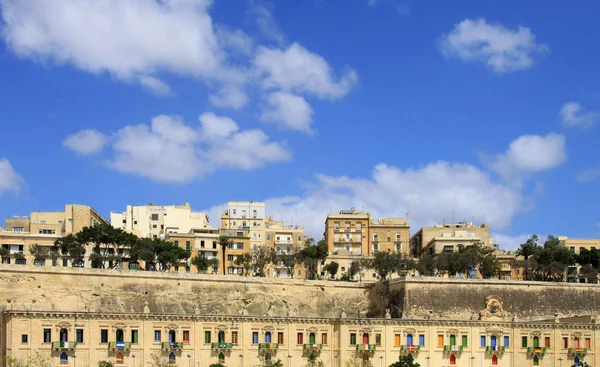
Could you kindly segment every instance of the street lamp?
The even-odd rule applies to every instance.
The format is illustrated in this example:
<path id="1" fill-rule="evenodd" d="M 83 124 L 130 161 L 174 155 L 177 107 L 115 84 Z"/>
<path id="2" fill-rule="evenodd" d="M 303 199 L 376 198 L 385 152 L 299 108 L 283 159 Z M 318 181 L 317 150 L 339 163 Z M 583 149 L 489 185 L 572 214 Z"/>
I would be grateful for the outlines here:
<path id="1" fill-rule="evenodd" d="M 291 367 L 291 360 L 292 356 L 290 355 L 287 356 L 288 360 L 288 367 Z"/>
<path id="2" fill-rule="evenodd" d="M 470 361 L 470 366 L 472 367 L 473 363 L 473 361 L 475 358 L 475 357 L 471 355 L 470 357 L 471 363 Z"/>
<path id="3" fill-rule="evenodd" d="M 383 365 L 383 357 L 385 356 L 382 355 L 378 358 L 380 358 L 380 366 L 382 367 Z"/>
<path id="4" fill-rule="evenodd" d="M 430 364 L 429 359 L 430 361 L 430 356 L 429 355 L 424 358 L 427 360 L 427 366 L 429 367 L 429 362 Z"/>
<path id="5" fill-rule="evenodd" d="M 133 367 L 135 367 L 135 358 L 136 358 L 135 354 L 133 354 L 131 355 L 132 359 Z"/>
<path id="6" fill-rule="evenodd" d="M 563 358 L 559 357 L 558 359 L 559 363 L 559 367 L 563 366 L 562 365 L 562 362 Z"/>
<path id="7" fill-rule="evenodd" d="M 192 365 L 191 364 L 191 355 L 189 354 L 187 354 L 188 362 L 188 366 Z"/>

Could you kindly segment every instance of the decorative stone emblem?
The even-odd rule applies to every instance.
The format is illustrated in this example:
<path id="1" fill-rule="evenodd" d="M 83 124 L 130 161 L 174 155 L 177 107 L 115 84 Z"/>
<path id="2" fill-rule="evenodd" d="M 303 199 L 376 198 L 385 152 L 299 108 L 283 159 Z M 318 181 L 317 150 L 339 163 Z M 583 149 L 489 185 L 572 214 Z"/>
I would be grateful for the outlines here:
<path id="1" fill-rule="evenodd" d="M 503 310 L 503 303 L 501 297 L 493 295 L 486 297 L 486 307 L 484 310 L 480 311 L 479 315 L 481 320 L 495 319 L 499 319 L 507 317 L 508 313 Z"/>
<path id="2" fill-rule="evenodd" d="M 385 318 L 390 319 L 391 317 L 390 309 L 386 309 Z"/>

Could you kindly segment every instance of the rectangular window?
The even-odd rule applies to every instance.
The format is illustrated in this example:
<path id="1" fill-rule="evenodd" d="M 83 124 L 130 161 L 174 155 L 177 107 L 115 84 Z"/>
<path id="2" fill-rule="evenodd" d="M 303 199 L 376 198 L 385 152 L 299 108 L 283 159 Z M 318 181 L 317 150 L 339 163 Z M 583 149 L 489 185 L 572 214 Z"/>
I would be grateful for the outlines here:
<path id="1" fill-rule="evenodd" d="M 204 343 L 206 344 L 210 344 L 211 342 L 211 331 L 207 330 L 204 333 Z"/>
<path id="2" fill-rule="evenodd" d="M 381 334 L 376 334 L 375 337 L 376 345 L 380 346 L 381 344 Z"/>
<path id="3" fill-rule="evenodd" d="M 151 214 L 151 220 L 153 221 L 157 221 L 158 219 L 158 214 Z"/>
<path id="4" fill-rule="evenodd" d="M 550 348 L 550 337 L 545 337 L 544 341 L 544 345 L 546 348 Z"/>
<path id="5" fill-rule="evenodd" d="M 183 334 L 182 336 L 184 345 L 185 344 L 189 344 L 190 342 L 190 334 L 189 330 L 183 330 Z"/>
<path id="6" fill-rule="evenodd" d="M 238 344 L 238 331 L 232 331 L 232 344 Z"/>
<path id="7" fill-rule="evenodd" d="M 205 248 L 205 241 L 203 240 L 200 241 L 200 246 L 201 248 Z"/>
<path id="8" fill-rule="evenodd" d="M 277 339 L 277 343 L 281 345 L 285 344 L 284 343 L 284 336 L 283 332 L 278 332 Z"/>
<path id="9" fill-rule="evenodd" d="M 99 342 L 103 343 L 101 344 L 108 343 L 108 329 L 101 329 L 101 341 Z"/>
<path id="10" fill-rule="evenodd" d="M 154 343 L 160 343 L 161 341 L 161 331 L 159 330 L 155 330 L 154 333 Z"/>
<path id="11" fill-rule="evenodd" d="M 175 240 L 174 242 L 175 246 L 179 247 L 177 246 L 179 246 L 178 240 Z"/>
<path id="12" fill-rule="evenodd" d="M 568 348 L 568 339 L 567 337 L 563 337 L 563 348 L 566 349 Z"/>
<path id="13" fill-rule="evenodd" d="M 443 347 L 444 345 L 444 336 L 442 335 L 438 335 L 438 347 Z"/>
<path id="14" fill-rule="evenodd" d="M 467 347 L 468 343 L 468 339 L 467 335 L 462 335 L 462 345 L 463 347 Z"/>
<path id="15" fill-rule="evenodd" d="M 591 349 L 591 338 L 587 337 L 589 338 L 585 338 L 585 348 L 587 349 Z"/>
<path id="16" fill-rule="evenodd" d="M 394 337 L 394 346 L 400 346 L 401 344 L 401 335 L 399 334 L 395 334 Z"/>
<path id="17" fill-rule="evenodd" d="M 303 333 L 299 332 L 298 334 L 297 332 L 297 343 L 298 345 L 302 345 L 303 343 Z"/>
<path id="18" fill-rule="evenodd" d="M 155 228 L 156 230 L 157 226 L 156 224 L 155 224 L 153 224 L 153 228 Z"/>
<path id="19" fill-rule="evenodd" d="M 522 348 L 527 348 L 528 343 L 527 336 L 522 336 Z"/>
<path id="20" fill-rule="evenodd" d="M 327 333 L 322 333 L 322 343 L 323 345 L 327 345 L 328 343 L 328 337 Z"/>
<path id="21" fill-rule="evenodd" d="M 22 334 L 21 339 L 21 343 L 26 344 L 28 343 L 28 335 L 26 334 Z"/>
<path id="22" fill-rule="evenodd" d="M 138 344 L 139 340 L 138 339 L 138 330 L 131 330 L 131 342 L 134 344 Z"/>
<path id="23" fill-rule="evenodd" d="M 482 335 L 481 337 L 480 335 L 480 347 L 485 347 L 486 345 L 486 336 Z"/>
<path id="24" fill-rule="evenodd" d="M 350 345 L 356 345 L 356 333 L 351 333 L 350 336 Z"/>
<path id="25" fill-rule="evenodd" d="M 84 330 L 82 329 L 76 329 L 76 342 L 79 343 L 84 343 Z"/>
<path id="26" fill-rule="evenodd" d="M 191 243 L 190 241 L 186 241 L 186 250 L 191 250 Z"/>
<path id="27" fill-rule="evenodd" d="M 229 255 L 228 254 L 227 259 L 229 262 L 233 262 L 234 260 L 233 255 Z"/>
<path id="28" fill-rule="evenodd" d="M 259 336 L 258 332 L 252 332 L 252 344 L 258 344 L 259 340 Z"/>
<path id="29" fill-rule="evenodd" d="M 419 346 L 424 347 L 425 345 L 425 336 L 424 334 L 420 334 L 419 337 Z"/>
<path id="30" fill-rule="evenodd" d="M 509 336 L 504 336 L 504 346 L 505 348 L 509 348 L 510 346 L 510 341 L 509 343 L 510 339 Z"/>
<path id="31" fill-rule="evenodd" d="M 43 342 L 46 343 L 51 343 L 51 329 L 44 329 L 43 332 Z"/>

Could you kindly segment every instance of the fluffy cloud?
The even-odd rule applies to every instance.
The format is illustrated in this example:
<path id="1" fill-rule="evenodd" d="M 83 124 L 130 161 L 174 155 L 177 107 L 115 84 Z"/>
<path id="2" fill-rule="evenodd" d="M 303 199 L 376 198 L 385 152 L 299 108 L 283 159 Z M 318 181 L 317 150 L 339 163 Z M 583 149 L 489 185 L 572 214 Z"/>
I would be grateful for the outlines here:
<path id="1" fill-rule="evenodd" d="M 442 53 L 447 57 L 455 57 L 467 62 L 483 62 L 494 71 L 499 73 L 510 72 L 530 68 L 534 62 L 534 58 L 548 51 L 547 46 L 536 43 L 536 37 L 529 28 L 520 26 L 515 29 L 510 29 L 498 24 L 488 24 L 484 18 L 474 20 L 466 19 L 455 25 L 451 31 L 440 38 L 439 42 Z"/>
<path id="2" fill-rule="evenodd" d="M 0 196 L 8 192 L 18 192 L 23 184 L 23 181 L 20 175 L 15 171 L 10 163 L 5 157 L 0 160 Z"/>
<path id="3" fill-rule="evenodd" d="M 253 64 L 262 77 L 262 86 L 267 89 L 280 89 L 284 91 L 300 93 L 309 93 L 319 97 L 333 100 L 341 98 L 347 94 L 357 81 L 357 74 L 354 70 L 350 69 L 337 78 L 333 74 L 330 66 L 322 57 L 307 50 L 296 42 L 284 50 L 259 47 Z"/>
<path id="4" fill-rule="evenodd" d="M 287 37 L 285 35 L 280 29 L 272 14 L 272 8 L 269 4 L 258 1 L 250 1 L 247 13 L 254 20 L 257 27 L 260 32 L 266 39 L 271 40 L 280 45 L 284 45 L 287 41 Z"/>
<path id="5" fill-rule="evenodd" d="M 108 137 L 96 130 L 86 129 L 87 130 L 82 130 L 74 134 L 68 136 L 62 141 L 62 145 L 67 148 L 74 151 L 79 154 L 86 155 L 94 154 L 102 150 L 108 142 Z"/>
<path id="6" fill-rule="evenodd" d="M 566 102 L 561 108 L 559 114 L 563 125 L 569 127 L 578 127 L 587 128 L 592 126 L 596 124 L 600 118 L 600 113 L 593 111 L 586 111 L 579 103 L 575 102 Z"/>
<path id="7" fill-rule="evenodd" d="M 233 84 L 229 84 L 223 86 L 218 92 L 210 96 L 209 101 L 215 106 L 223 108 L 227 108 L 240 109 L 244 107 L 248 102 L 248 97 L 244 91 L 242 90 L 240 86 Z"/>
<path id="8" fill-rule="evenodd" d="M 107 160 L 108 166 L 120 172 L 139 175 L 161 182 L 186 182 L 198 177 L 209 174 L 218 168 L 227 167 L 245 170 L 257 168 L 269 163 L 280 162 L 291 158 L 291 154 L 282 142 L 271 142 L 266 134 L 260 130 L 251 130 L 241 131 L 238 125 L 231 119 L 217 116 L 211 113 L 205 113 L 200 116 L 200 126 L 187 125 L 179 116 L 160 115 L 153 118 L 150 125 L 142 124 L 125 126 L 114 134 L 111 145 L 112 157 Z"/>
<path id="9" fill-rule="evenodd" d="M 139 79 L 140 84 L 145 88 L 154 93 L 158 95 L 171 95 L 171 90 L 168 84 L 165 83 L 159 79 L 151 76 L 140 76 Z"/>
<path id="10" fill-rule="evenodd" d="M 261 116 L 261 120 L 274 122 L 290 129 L 309 133 L 312 132 L 311 127 L 313 111 L 304 98 L 290 93 L 282 92 L 274 92 L 269 94 L 267 98 L 268 104 L 263 111 Z"/>
<path id="11" fill-rule="evenodd" d="M 589 169 L 582 171 L 577 175 L 576 180 L 581 183 L 584 183 L 593 181 L 599 178 L 600 178 L 600 168 L 591 168 L 593 169 Z"/>
<path id="12" fill-rule="evenodd" d="M 566 160 L 565 139 L 563 135 L 551 133 L 545 136 L 531 135 L 524 135 L 512 141 L 506 152 L 492 159 L 490 164 L 493 169 L 503 175 L 509 177 L 525 173 L 535 173 L 551 169 L 565 162 Z"/>

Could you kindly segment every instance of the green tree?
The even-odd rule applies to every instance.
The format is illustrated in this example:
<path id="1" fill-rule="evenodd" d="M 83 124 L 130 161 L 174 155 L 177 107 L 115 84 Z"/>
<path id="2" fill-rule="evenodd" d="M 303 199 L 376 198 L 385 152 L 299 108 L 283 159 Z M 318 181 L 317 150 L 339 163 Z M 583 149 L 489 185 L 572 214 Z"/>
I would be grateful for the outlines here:
<path id="1" fill-rule="evenodd" d="M 339 268 L 339 263 L 335 262 L 337 261 L 332 261 L 323 267 L 323 270 L 328 273 L 329 273 L 331 278 L 333 279 L 337 273 Z"/>
<path id="2" fill-rule="evenodd" d="M 368 268 L 368 261 L 364 261 L 367 259 L 356 259 L 358 260 L 353 260 L 350 264 L 348 272 L 348 275 L 352 280 L 357 274 L 359 278 L 359 281 L 362 281 L 362 271 Z"/>
<path id="3" fill-rule="evenodd" d="M 531 264 L 530 260 L 541 248 L 539 241 L 538 236 L 534 234 L 523 244 L 521 244 L 519 249 L 515 252 L 517 256 L 523 256 L 525 263 L 525 280 L 531 280 L 531 276 L 530 272 Z"/>
<path id="4" fill-rule="evenodd" d="M 535 262 L 535 275 L 537 280 L 552 281 L 562 281 L 565 273 L 568 266 L 575 264 L 575 256 L 569 249 L 561 245 L 557 237 L 550 235 L 541 249 L 536 252 L 533 257 Z"/>
<path id="5" fill-rule="evenodd" d="M 300 250 L 297 246 L 293 246 L 290 252 L 281 252 L 276 255 L 275 262 L 281 264 L 286 267 L 287 273 L 291 275 L 293 279 L 294 275 L 295 266 L 300 263 L 300 253 L 299 255 Z"/>
<path id="6" fill-rule="evenodd" d="M 393 273 L 399 266 L 398 258 L 392 254 L 388 252 L 377 252 L 374 256 L 370 263 L 369 268 L 372 268 L 379 275 L 381 280 L 386 280 L 389 274 Z"/>
<path id="7" fill-rule="evenodd" d="M 243 275 L 248 276 L 251 274 L 253 267 L 252 257 L 250 253 L 244 253 L 244 254 L 237 256 L 234 263 L 237 266 L 241 266 L 243 269 Z"/>
<path id="8" fill-rule="evenodd" d="M 98 367 L 114 367 L 114 366 L 111 362 L 107 361 L 102 360 L 104 361 L 99 361 L 98 363 Z"/>
<path id="9" fill-rule="evenodd" d="M 52 367 L 53 365 L 51 358 L 43 355 L 41 352 L 36 351 L 34 355 L 26 359 L 27 360 L 18 359 L 14 357 L 7 356 L 6 359 L 8 367 Z"/>
<path id="10" fill-rule="evenodd" d="M 221 249 L 222 257 L 222 271 L 224 276 L 226 273 L 226 262 L 225 264 L 226 258 L 226 254 L 227 248 L 231 245 L 232 241 L 229 237 L 225 235 L 220 235 L 217 241 L 217 242 Z"/>
<path id="11" fill-rule="evenodd" d="M 209 259 L 207 259 L 203 253 L 199 253 L 199 254 L 191 259 L 191 264 L 194 265 L 197 269 L 198 273 L 205 273 L 210 265 L 210 263 Z"/>
<path id="12" fill-rule="evenodd" d="M 117 229 L 108 224 L 99 224 L 89 227 L 85 227 L 75 235 L 81 243 L 93 245 L 90 257 L 93 267 L 104 268 L 117 268 L 122 264 L 125 257 L 129 255 L 130 248 L 138 241 L 136 236 L 121 229 Z"/>
<path id="13" fill-rule="evenodd" d="M 186 250 L 180 247 L 169 241 L 163 240 L 157 240 L 156 251 L 156 256 L 157 262 L 161 265 L 161 269 L 165 271 L 169 270 L 172 266 L 179 264 L 183 260 L 189 259 L 191 254 L 189 250 Z"/>
<path id="14" fill-rule="evenodd" d="M 38 244 L 33 244 L 29 246 L 29 251 L 30 253 L 36 261 L 46 260 L 50 255 L 50 248 L 47 246 L 42 246 Z"/>
<path id="15" fill-rule="evenodd" d="M 418 263 L 416 264 L 416 268 L 419 274 L 426 276 L 433 276 L 435 272 L 436 266 L 437 266 L 435 257 L 429 252 L 424 252 L 419 259 Z"/>
<path id="16" fill-rule="evenodd" d="M 158 239 L 144 238 L 138 238 L 135 243 L 131 246 L 129 255 L 132 262 L 136 262 L 140 260 L 144 261 L 145 270 L 150 270 L 150 266 L 153 265 L 156 260 L 156 256 L 158 243 Z"/>
<path id="17" fill-rule="evenodd" d="M 7 257 L 9 254 L 9 250 L 3 247 L 0 247 L 0 257 Z"/>
<path id="18" fill-rule="evenodd" d="M 62 256 L 63 256 L 70 260 L 73 266 L 79 263 L 84 261 L 84 257 L 86 252 L 86 248 L 84 243 L 82 243 L 78 237 L 72 234 L 68 234 L 67 236 L 58 239 L 54 242 L 54 246 L 57 252 L 60 252 Z"/>
<path id="19" fill-rule="evenodd" d="M 220 262 L 218 259 L 219 258 L 212 258 L 209 260 L 209 264 L 212 269 L 213 273 L 215 274 L 219 272 L 219 268 Z"/>
<path id="20" fill-rule="evenodd" d="M 483 278 L 490 278 L 496 275 L 500 268 L 500 264 L 495 255 L 493 248 L 487 246 L 480 242 L 476 242 L 470 249 L 472 251 L 476 254 L 476 261 L 475 266 Z"/>
<path id="21" fill-rule="evenodd" d="M 318 266 L 321 261 L 325 261 L 328 255 L 328 246 L 325 240 L 320 240 L 315 246 L 314 239 L 308 238 L 303 249 L 299 253 L 300 257 L 300 261 L 304 264 L 306 270 L 306 274 L 308 279 L 316 279 L 318 274 Z"/>
<path id="22" fill-rule="evenodd" d="M 388 367 L 420 367 L 420 364 L 415 362 L 413 358 L 408 356 L 399 356 L 399 361 L 392 364 Z"/>

